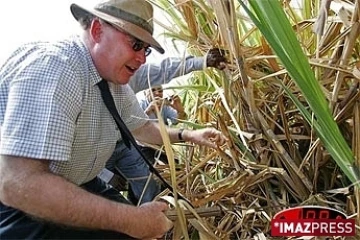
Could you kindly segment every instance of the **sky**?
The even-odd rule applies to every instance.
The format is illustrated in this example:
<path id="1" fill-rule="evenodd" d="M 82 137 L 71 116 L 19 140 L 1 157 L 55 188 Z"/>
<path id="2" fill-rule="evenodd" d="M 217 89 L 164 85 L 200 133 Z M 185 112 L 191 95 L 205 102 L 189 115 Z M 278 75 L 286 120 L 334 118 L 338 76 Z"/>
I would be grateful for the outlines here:
<path id="1" fill-rule="evenodd" d="M 91 8 L 100 0 L 19 0 L 15 1 L 11 0 L 2 0 L 0 10 L 1 33 L 0 38 L 0 66 L 12 52 L 16 48 L 21 44 L 26 42 L 40 40 L 53 40 L 60 39 L 79 32 L 80 28 L 70 11 L 70 7 L 71 3 L 76 3 L 83 7 Z M 150 56 L 148 57 L 147 62 L 151 62 L 158 61 L 164 57 L 171 56 L 181 55 L 172 48 L 169 40 L 165 40 L 160 33 L 164 32 L 161 28 L 155 25 L 155 31 L 154 36 L 166 50 L 166 54 L 162 55 L 153 50 Z M 156 8 L 155 17 L 161 16 Z"/>
<path id="2" fill-rule="evenodd" d="M 1 0 L 0 15 L 1 28 L 0 43 L 0 66 L 18 45 L 26 42 L 40 40 L 54 40 L 65 37 L 72 34 L 76 34 L 79 30 L 79 26 L 73 17 L 70 11 L 70 7 L 71 3 L 76 3 L 84 7 L 91 8 L 101 0 L 11 0 Z M 166 57 L 171 56 L 175 56 L 184 57 L 185 47 L 178 42 L 178 48 L 183 52 L 178 52 L 173 48 L 170 40 L 161 36 L 164 30 L 155 24 L 155 31 L 154 35 L 167 52 L 163 55 L 158 53 L 154 50 L 147 59 L 147 62 L 157 62 Z M 163 16 L 159 10 L 155 7 L 155 18 L 165 24 L 171 26 Z M 292 3 L 296 2 L 300 2 L 300 0 L 292 0 Z"/>

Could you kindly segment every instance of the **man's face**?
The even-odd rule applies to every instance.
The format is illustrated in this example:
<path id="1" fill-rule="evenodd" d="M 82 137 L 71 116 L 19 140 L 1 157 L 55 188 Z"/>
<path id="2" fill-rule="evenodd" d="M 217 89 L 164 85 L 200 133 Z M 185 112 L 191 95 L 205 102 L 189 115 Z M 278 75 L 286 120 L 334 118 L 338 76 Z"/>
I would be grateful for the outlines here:
<path id="1" fill-rule="evenodd" d="M 133 46 L 136 40 L 135 38 L 117 29 L 113 26 L 102 21 L 94 20 L 93 24 L 96 31 L 100 31 L 94 35 L 98 36 L 93 50 L 96 57 L 97 67 L 101 77 L 107 79 L 107 80 L 117 84 L 127 84 L 130 78 L 140 66 L 146 62 L 145 48 L 138 51 L 135 51 Z M 146 43 L 145 47 L 147 47 Z"/>
<path id="2" fill-rule="evenodd" d="M 152 91 L 154 98 L 163 98 L 163 91 L 162 87 L 155 87 L 151 89 L 153 90 Z"/>
<path id="3" fill-rule="evenodd" d="M 148 89 L 145 91 L 145 95 L 148 101 L 150 101 L 150 102 L 155 100 L 159 100 L 163 98 L 163 90 L 161 86 L 157 86 L 159 87 L 154 87 L 150 89 Z"/>

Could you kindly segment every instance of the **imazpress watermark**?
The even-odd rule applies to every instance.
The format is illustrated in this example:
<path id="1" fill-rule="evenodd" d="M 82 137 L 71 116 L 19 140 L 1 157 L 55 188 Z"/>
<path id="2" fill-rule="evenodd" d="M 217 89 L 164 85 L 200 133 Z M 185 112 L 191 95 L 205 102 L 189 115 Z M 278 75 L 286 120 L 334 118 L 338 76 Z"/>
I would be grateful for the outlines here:
<path id="1" fill-rule="evenodd" d="M 355 236 L 355 219 L 348 219 L 345 214 L 335 209 L 318 206 L 302 206 L 283 210 L 275 215 L 271 222 L 271 236 L 285 236 L 289 237 L 294 236 Z"/>

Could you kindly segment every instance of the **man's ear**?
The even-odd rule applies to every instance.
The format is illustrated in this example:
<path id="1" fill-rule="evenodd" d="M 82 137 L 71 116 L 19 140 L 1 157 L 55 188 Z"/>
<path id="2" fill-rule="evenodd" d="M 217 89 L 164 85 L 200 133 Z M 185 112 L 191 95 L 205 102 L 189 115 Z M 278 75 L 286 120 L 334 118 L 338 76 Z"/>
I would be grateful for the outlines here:
<path id="1" fill-rule="evenodd" d="M 90 33 L 93 40 L 93 41 L 98 43 L 100 41 L 101 37 L 102 29 L 102 25 L 99 19 L 94 19 L 91 24 L 90 29 Z"/>

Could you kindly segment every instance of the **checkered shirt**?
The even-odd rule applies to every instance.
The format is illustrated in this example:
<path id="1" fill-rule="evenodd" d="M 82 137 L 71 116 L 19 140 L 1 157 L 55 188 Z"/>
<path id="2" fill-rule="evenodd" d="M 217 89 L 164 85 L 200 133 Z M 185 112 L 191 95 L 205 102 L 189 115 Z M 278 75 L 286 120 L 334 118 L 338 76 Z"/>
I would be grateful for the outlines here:
<path id="1" fill-rule="evenodd" d="M 49 160 L 51 171 L 64 177 L 75 184 L 81 184 L 92 180 L 102 169 L 114 150 L 116 141 L 122 137 L 115 122 L 102 100 L 100 90 L 96 84 L 102 80 L 96 70 L 89 52 L 79 37 L 74 36 L 66 40 L 52 43 L 45 42 L 29 43 L 16 50 L 0 69 L 0 123 L 1 127 L 0 154 L 10 155 L 28 158 Z M 133 130 L 144 125 L 148 118 L 141 109 L 133 92 L 128 85 L 114 85 L 110 83 L 110 88 L 119 112 L 129 129 Z"/>

